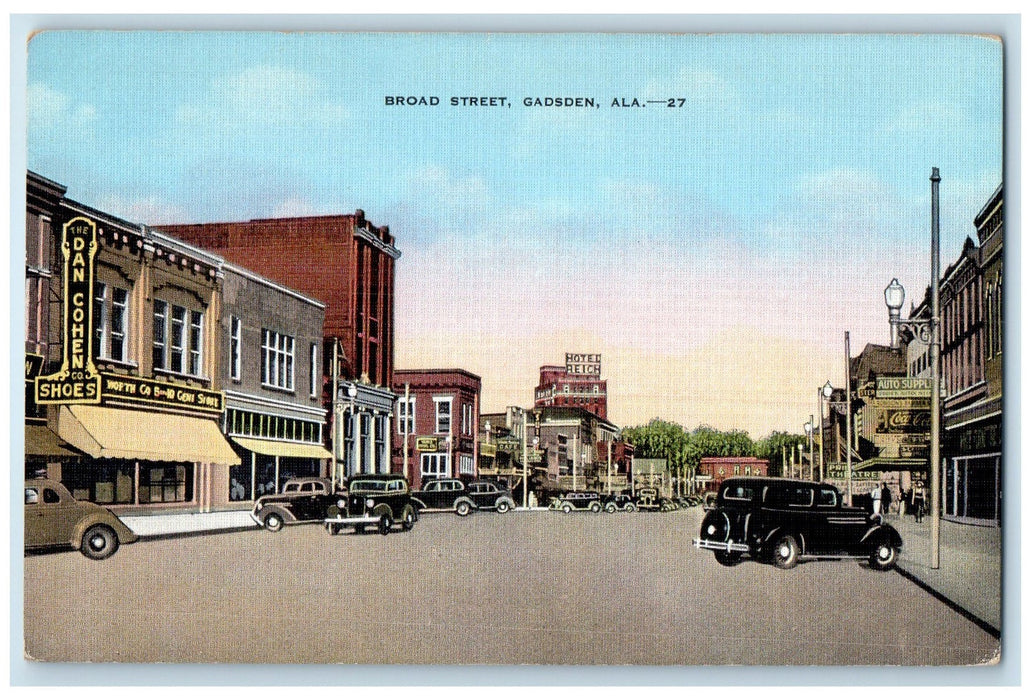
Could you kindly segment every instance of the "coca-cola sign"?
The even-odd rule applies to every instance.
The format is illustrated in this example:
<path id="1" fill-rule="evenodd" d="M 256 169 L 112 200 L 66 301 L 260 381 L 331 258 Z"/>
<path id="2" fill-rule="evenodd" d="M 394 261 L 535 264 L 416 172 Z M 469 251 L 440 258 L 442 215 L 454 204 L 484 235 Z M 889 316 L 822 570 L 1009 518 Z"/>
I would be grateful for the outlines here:
<path id="1" fill-rule="evenodd" d="M 906 433 L 926 433 L 930 427 L 930 411 L 915 409 L 884 409 L 877 412 L 876 432 L 893 434 Z"/>

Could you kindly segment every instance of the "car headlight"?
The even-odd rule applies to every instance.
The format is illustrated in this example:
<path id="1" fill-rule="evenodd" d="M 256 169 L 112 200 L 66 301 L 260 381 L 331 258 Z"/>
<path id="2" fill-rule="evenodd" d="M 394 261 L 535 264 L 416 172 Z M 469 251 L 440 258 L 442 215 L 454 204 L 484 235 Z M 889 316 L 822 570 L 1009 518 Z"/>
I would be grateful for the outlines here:
<path id="1" fill-rule="evenodd" d="M 716 529 L 715 525 L 711 524 L 707 527 L 706 531 L 709 536 L 711 536 L 715 534 L 716 533 Z"/>
<path id="2" fill-rule="evenodd" d="M 346 509 L 347 503 L 345 499 L 339 499 L 336 504 L 338 508 L 342 510 Z"/>
<path id="3" fill-rule="evenodd" d="M 254 511 L 255 513 L 259 512 L 262 508 L 262 504 L 259 502 L 260 503 L 256 503 L 254 507 Z"/>
<path id="4" fill-rule="evenodd" d="M 367 498 L 365 501 L 365 507 L 369 509 L 370 509 L 375 505 L 375 501 L 371 498 Z"/>

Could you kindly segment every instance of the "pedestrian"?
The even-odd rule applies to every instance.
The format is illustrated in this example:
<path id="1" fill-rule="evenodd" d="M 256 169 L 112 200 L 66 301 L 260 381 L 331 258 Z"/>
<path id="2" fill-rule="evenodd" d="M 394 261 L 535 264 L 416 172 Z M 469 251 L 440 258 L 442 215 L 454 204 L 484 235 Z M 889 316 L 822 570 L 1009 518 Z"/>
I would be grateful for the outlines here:
<path id="1" fill-rule="evenodd" d="M 875 484 L 870 492 L 870 496 L 872 504 L 872 514 L 880 514 L 882 489 L 879 485 Z"/>
<path id="2" fill-rule="evenodd" d="M 891 502 L 891 493 L 886 484 L 887 483 L 881 483 L 881 509 L 884 514 L 890 514 Z"/>
<path id="3" fill-rule="evenodd" d="M 918 482 L 912 496 L 913 500 L 913 511 L 916 522 L 921 522 L 925 505 L 925 490 L 923 482 Z"/>
<path id="4" fill-rule="evenodd" d="M 908 492 L 900 486 L 898 508 L 900 517 L 906 515 L 907 503 L 909 499 Z"/>

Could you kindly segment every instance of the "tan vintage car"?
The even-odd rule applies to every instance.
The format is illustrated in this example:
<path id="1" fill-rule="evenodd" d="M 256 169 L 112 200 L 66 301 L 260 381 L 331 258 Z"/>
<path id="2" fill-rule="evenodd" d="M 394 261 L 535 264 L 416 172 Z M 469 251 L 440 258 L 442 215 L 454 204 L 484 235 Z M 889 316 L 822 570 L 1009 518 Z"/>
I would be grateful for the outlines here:
<path id="1" fill-rule="evenodd" d="M 90 502 L 76 500 L 62 483 L 45 479 L 25 480 L 25 549 L 28 550 L 68 545 L 81 551 L 86 557 L 99 560 L 109 557 L 116 552 L 120 544 L 135 542 L 139 537 L 108 509 Z"/>

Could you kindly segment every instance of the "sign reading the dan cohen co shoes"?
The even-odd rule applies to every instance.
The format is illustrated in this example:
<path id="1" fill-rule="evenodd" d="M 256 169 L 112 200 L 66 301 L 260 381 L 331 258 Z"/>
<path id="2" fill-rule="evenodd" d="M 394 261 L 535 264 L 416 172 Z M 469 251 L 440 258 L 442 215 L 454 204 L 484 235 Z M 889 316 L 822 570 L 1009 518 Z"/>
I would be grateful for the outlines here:
<path id="1" fill-rule="evenodd" d="M 56 374 L 36 378 L 36 402 L 40 404 L 68 404 L 83 403 L 94 404 L 100 402 L 100 377 L 92 361 L 94 261 L 97 250 L 97 224 L 84 217 L 76 217 L 63 226 L 62 254 L 64 258 L 64 278 L 63 361 L 61 369 Z"/>

